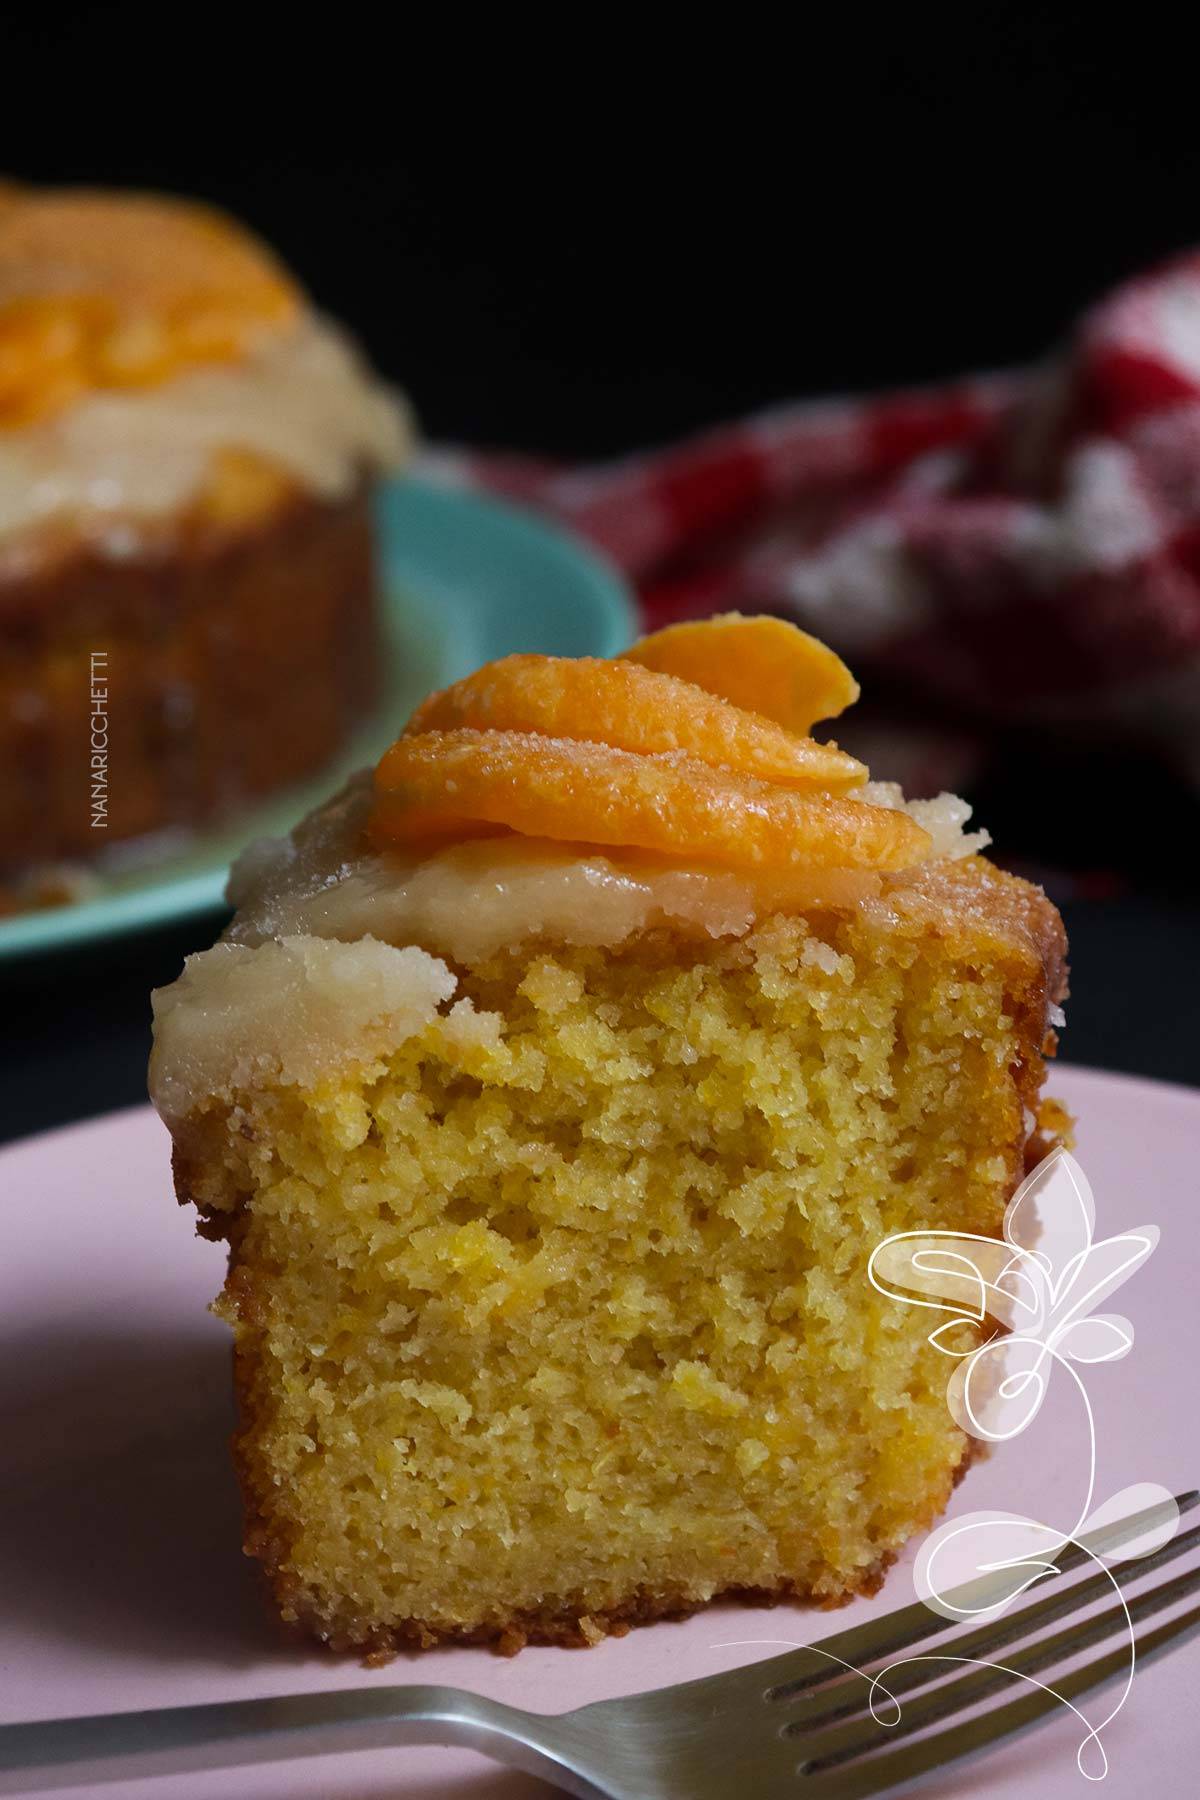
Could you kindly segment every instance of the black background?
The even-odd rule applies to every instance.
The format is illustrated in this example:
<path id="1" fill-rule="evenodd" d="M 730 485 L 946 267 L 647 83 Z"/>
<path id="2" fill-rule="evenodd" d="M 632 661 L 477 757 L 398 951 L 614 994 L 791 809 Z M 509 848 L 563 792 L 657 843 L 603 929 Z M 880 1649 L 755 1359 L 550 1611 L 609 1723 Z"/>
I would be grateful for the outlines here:
<path id="1" fill-rule="evenodd" d="M 1168 252 L 1200 239 L 1200 139 L 1191 63 L 1168 15 L 1145 7 L 1106 27 L 1095 10 L 974 6 L 943 17 L 934 9 L 800 9 L 767 23 L 692 20 L 666 33 L 610 9 L 559 15 L 521 41 L 519 17 L 462 19 L 439 39 L 409 35 L 417 20 L 344 5 L 320 13 L 104 7 L 91 15 L 13 16 L 0 25 L 0 164 L 24 179 L 144 185 L 204 196 L 237 212 L 275 245 L 325 308 L 353 323 L 379 365 L 413 392 L 429 435 L 580 455 L 623 451 L 783 397 L 871 388 L 1029 360 L 1045 353 L 1091 297 Z"/>
<path id="2" fill-rule="evenodd" d="M 11 18 L 0 25 L 0 167 L 24 179 L 146 185 L 200 195 L 233 209 L 275 244 L 324 307 L 354 325 L 378 364 L 412 393 L 428 436 L 582 456 L 614 454 L 786 397 L 902 384 L 1042 357 L 1092 296 L 1161 255 L 1200 240 L 1200 134 L 1177 14 L 1141 9 L 1105 26 L 1092 11 L 996 8 L 672 15 L 593 10 L 534 15 L 383 15 L 356 7 L 285 12 L 110 7 L 90 14 Z M 1073 942 L 1074 994 L 1064 1051 L 1071 1059 L 1194 1081 L 1200 942 L 1193 873 L 1200 810 L 1186 781 L 1099 744 L 1067 764 L 1028 743 L 1010 748 L 976 800 L 1004 855 L 1057 877 Z M 172 978 L 185 951 L 212 940 L 213 919 L 182 930 L 3 975 L 0 996 L 11 1031 L 0 1073 L 0 1131 L 13 1135 L 142 1097 L 149 985 Z"/>

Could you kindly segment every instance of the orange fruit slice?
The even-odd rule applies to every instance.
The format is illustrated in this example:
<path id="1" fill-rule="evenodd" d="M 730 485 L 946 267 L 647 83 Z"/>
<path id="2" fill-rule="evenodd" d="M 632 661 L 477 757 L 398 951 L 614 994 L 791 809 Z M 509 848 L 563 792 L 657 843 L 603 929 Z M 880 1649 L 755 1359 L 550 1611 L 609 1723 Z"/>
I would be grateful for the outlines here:
<path id="1" fill-rule="evenodd" d="M 291 326 L 303 305 L 300 292 L 271 252 L 238 225 L 207 206 L 152 195 L 112 193 L 86 189 L 44 190 L 7 186 L 0 199 L 0 425 L 18 425 L 51 413 L 84 390 L 148 386 L 199 364 L 239 359 L 270 333 Z"/>
<path id="2" fill-rule="evenodd" d="M 421 704 L 410 722 L 406 734 L 462 728 L 536 734 L 602 744 L 641 755 L 683 751 L 699 761 L 779 785 L 839 793 L 866 780 L 866 767 L 837 749 L 794 734 L 769 719 L 742 710 L 688 682 L 624 661 L 517 654 L 495 661 Z"/>
<path id="3" fill-rule="evenodd" d="M 402 736 L 383 757 L 376 772 L 376 803 L 370 833 L 378 844 L 406 844 L 442 835 L 463 836 L 463 826 L 503 826 L 523 834 L 564 841 L 626 846 L 733 868 L 784 868 L 796 865 L 896 869 L 918 862 L 929 852 L 930 836 L 906 814 L 845 798 L 800 793 L 710 766 L 681 751 L 642 756 L 617 748 L 515 732 L 467 728 Z"/>
<path id="4" fill-rule="evenodd" d="M 704 621 L 674 625 L 645 637 L 623 653 L 622 659 L 685 680 L 731 703 L 772 720 L 803 736 L 816 722 L 836 717 L 857 699 L 861 690 L 847 667 L 832 650 L 793 624 L 771 616 L 747 617 L 733 612 Z"/>

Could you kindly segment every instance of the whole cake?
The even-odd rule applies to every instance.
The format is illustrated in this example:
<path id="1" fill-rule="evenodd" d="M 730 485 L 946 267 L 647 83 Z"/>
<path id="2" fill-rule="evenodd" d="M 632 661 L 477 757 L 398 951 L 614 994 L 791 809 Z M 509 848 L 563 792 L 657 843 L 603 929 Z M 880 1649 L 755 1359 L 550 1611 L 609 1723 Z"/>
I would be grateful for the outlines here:
<path id="1" fill-rule="evenodd" d="M 911 804 L 810 729 L 858 694 L 839 659 L 788 624 L 734 617 L 657 634 L 615 661 L 510 656 L 425 702 L 388 754 L 286 840 L 253 846 L 234 872 L 235 921 L 157 997 L 151 1093 L 173 1136 L 176 1192 L 231 1249 L 220 1312 L 233 1329 L 240 1420 L 233 1445 L 247 1511 L 246 1549 L 263 1562 L 281 1612 L 335 1646 L 379 1651 L 446 1640 L 581 1642 L 733 1592 L 834 1602 L 874 1589 L 902 1543 L 938 1515 L 971 1454 L 945 1403 L 945 1368 L 918 1310 L 888 1303 L 867 1281 L 868 1256 L 887 1233 L 933 1227 L 998 1234 L 1006 1201 L 1062 1116 L 1039 1096 L 1065 989 L 1062 922 L 1042 892 L 984 861 L 955 798 Z"/>
<path id="2" fill-rule="evenodd" d="M 375 475 L 403 461 L 410 435 L 403 406 L 368 375 L 346 337 L 314 311 L 272 254 L 229 220 L 199 205 L 149 196 L 0 187 L 0 888 L 35 890 L 47 864 L 95 858 L 119 843 L 208 821 L 319 767 L 338 746 L 370 696 L 377 649 L 369 500 Z"/>

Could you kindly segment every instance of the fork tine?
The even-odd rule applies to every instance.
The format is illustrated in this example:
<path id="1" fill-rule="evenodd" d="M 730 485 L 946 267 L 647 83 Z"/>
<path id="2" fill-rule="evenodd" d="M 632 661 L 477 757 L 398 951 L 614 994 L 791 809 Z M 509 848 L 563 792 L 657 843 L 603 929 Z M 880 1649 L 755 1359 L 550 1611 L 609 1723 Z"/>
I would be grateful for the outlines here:
<path id="1" fill-rule="evenodd" d="M 963 1712 L 977 1702 L 1019 1682 L 1026 1676 L 1063 1662 L 1127 1626 L 1125 1606 L 1117 1604 L 1086 1620 L 1013 1651 L 1003 1665 L 986 1666 L 948 1680 L 938 1680 L 949 1673 L 949 1666 L 965 1661 L 956 1642 L 944 1654 L 934 1651 L 928 1663 L 923 1660 L 917 1682 L 936 1682 L 905 1707 L 894 1725 L 879 1723 L 871 1714 L 804 1737 L 802 1747 L 807 1767 L 816 1772 L 920 1730 L 942 1718 Z M 1135 1622 L 1175 1604 L 1200 1588 L 1199 1568 L 1162 1584 L 1128 1605 L 1129 1620 Z M 899 1684 L 885 1679 L 881 1687 L 885 1695 L 895 1695 Z M 805 1727 L 793 1724 L 788 1731 L 800 1734 Z"/>
<path id="2" fill-rule="evenodd" d="M 1111 1578 L 1102 1571 L 1089 1578 L 1054 1589 L 1046 1597 L 969 1632 L 947 1640 L 944 1655 L 965 1661 L 981 1659 L 1006 1646 L 1026 1639 L 1066 1614 L 1080 1610 L 1112 1592 Z M 800 1694 L 788 1728 L 792 1733 L 820 1727 L 869 1708 L 871 1684 L 857 1671 L 835 1681 Z M 1200 1527 L 1195 1527 L 1139 1561 L 1129 1572 L 1129 1580 L 1140 1580 L 1200 1545 Z M 887 1682 L 888 1694 L 907 1694 L 940 1678 L 934 1661 L 915 1661 L 898 1666 Z M 1200 1580 L 1200 1571 L 1181 1580 Z"/>
<path id="3" fill-rule="evenodd" d="M 774 1670 L 778 1680 L 767 1690 L 767 1698 L 779 1701 L 835 1677 L 838 1661 L 856 1668 L 886 1657 L 949 1628 L 951 1622 L 919 1600 L 913 1604 L 820 1640 L 808 1648 L 754 1666 L 766 1677 Z M 1104 1556 L 1166 1519 L 1166 1504 L 1159 1503 L 1083 1537 L 1080 1545 L 1070 1544 L 1057 1558 L 1055 1573 L 1064 1573 L 1082 1564 L 1090 1551 Z M 952 1591 L 948 1599 L 958 1606 L 978 1608 L 994 1603 L 1010 1591 L 1007 1575 L 985 1577 Z M 1175 1497 L 1174 1504 L 1182 1514 L 1200 1503 L 1200 1489 Z M 784 1673 L 789 1664 L 799 1672 L 789 1677 Z M 1054 1577 L 1050 1573 L 1030 1585 L 1035 1586 Z"/>
<path id="4" fill-rule="evenodd" d="M 859 1800 L 897 1788 L 932 1770 L 976 1753 L 1041 1721 L 1065 1700 L 1073 1700 L 1092 1689 L 1124 1677 L 1129 1670 L 1129 1650 L 1121 1648 L 1060 1678 L 1053 1694 L 1043 1688 L 914 1743 L 866 1761 L 856 1761 L 822 1774 L 811 1775 L 811 1793 L 820 1800 Z M 1200 1606 L 1137 1639 L 1137 1662 L 1145 1663 L 1177 1642 L 1200 1633 Z"/>

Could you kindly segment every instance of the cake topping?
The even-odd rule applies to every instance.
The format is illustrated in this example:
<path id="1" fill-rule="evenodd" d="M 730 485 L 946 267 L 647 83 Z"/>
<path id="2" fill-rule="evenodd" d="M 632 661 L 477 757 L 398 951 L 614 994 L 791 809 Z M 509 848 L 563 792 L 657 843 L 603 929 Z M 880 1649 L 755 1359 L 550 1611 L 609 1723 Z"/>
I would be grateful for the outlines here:
<path id="1" fill-rule="evenodd" d="M 0 557 L 24 573 L 78 538 L 124 558 L 160 541 L 186 508 L 201 526 L 223 528 L 266 513 L 297 489 L 332 500 L 349 496 L 367 472 L 397 467 L 410 451 L 411 425 L 404 402 L 378 382 L 344 334 L 314 311 L 271 253 L 233 222 L 203 206 L 149 196 L 0 186 Z"/>
<path id="2" fill-rule="evenodd" d="M 795 733 L 808 734 L 816 723 L 837 717 L 859 698 L 860 687 L 842 660 L 819 640 L 778 617 L 730 614 L 668 627 L 643 639 L 623 654 L 623 659 L 678 677 L 749 712 L 771 719 Z"/>
<path id="3" fill-rule="evenodd" d="M 219 524 L 229 517 L 229 501 L 246 491 L 245 475 L 282 478 L 326 500 L 347 497 L 366 472 L 400 465 L 411 449 L 411 423 L 403 401 L 377 381 L 345 336 L 325 319 L 308 315 L 292 330 L 272 337 L 236 364 L 213 364 L 188 370 L 154 387 L 90 392 L 64 410 L 0 434 L 0 545 L 27 546 L 64 525 L 87 540 L 107 546 L 113 533 L 122 554 L 177 522 L 180 509 L 193 507 Z M 244 478 L 230 483 L 231 469 Z"/>
<path id="4" fill-rule="evenodd" d="M 500 831 L 553 840 L 642 850 L 732 869 L 812 867 L 898 869 L 919 863 L 930 849 L 929 835 L 908 814 L 846 796 L 868 773 L 860 763 L 796 728 L 839 710 L 858 694 L 852 676 L 827 648 L 783 621 L 730 617 L 669 630 L 645 639 L 617 662 L 524 656 L 501 659 L 426 702 L 377 767 L 370 836 L 380 847 L 456 840 Z M 744 706 L 738 696 L 761 681 L 776 718 Z"/>
<path id="5" fill-rule="evenodd" d="M 598 744 L 641 755 L 681 751 L 705 764 L 786 787 L 838 794 L 867 780 L 867 768 L 833 746 L 821 744 L 714 695 L 692 680 L 655 672 L 633 660 L 513 655 L 494 662 L 426 701 L 411 718 L 404 736 L 453 731 L 536 733 L 550 738 Z"/>
<path id="6" fill-rule="evenodd" d="M 244 850 L 231 875 L 227 897 L 237 910 L 226 939 L 253 946 L 280 937 L 309 935 L 353 941 L 369 936 L 396 945 L 416 944 L 465 966 L 477 964 L 499 951 L 536 940 L 583 946 L 614 946 L 658 927 L 701 938 L 738 937 L 771 913 L 825 906 L 849 911 L 880 892 L 883 877 L 871 870 L 799 868 L 745 871 L 696 866 L 638 851 L 598 849 L 511 834 L 409 851 L 372 851 L 363 838 L 373 799 L 370 771 L 365 771 L 284 839 L 261 839 Z"/>
<path id="7" fill-rule="evenodd" d="M 456 980 L 444 963 L 413 947 L 396 948 L 369 938 L 349 946 L 308 936 L 271 941 L 255 948 L 225 942 L 188 959 L 180 978 L 154 994 L 155 1046 L 150 1069 L 152 1099 L 164 1117 L 183 1117 L 203 1098 L 272 1082 L 312 1086 L 351 1057 L 381 1055 L 425 1029 L 455 992 Z"/>
<path id="8" fill-rule="evenodd" d="M 0 191 L 0 428 L 14 428 L 58 412 L 88 391 L 149 387 L 196 366 L 237 360 L 300 316 L 302 295 L 268 250 L 230 220 L 207 207 L 151 196 L 7 187 Z"/>

